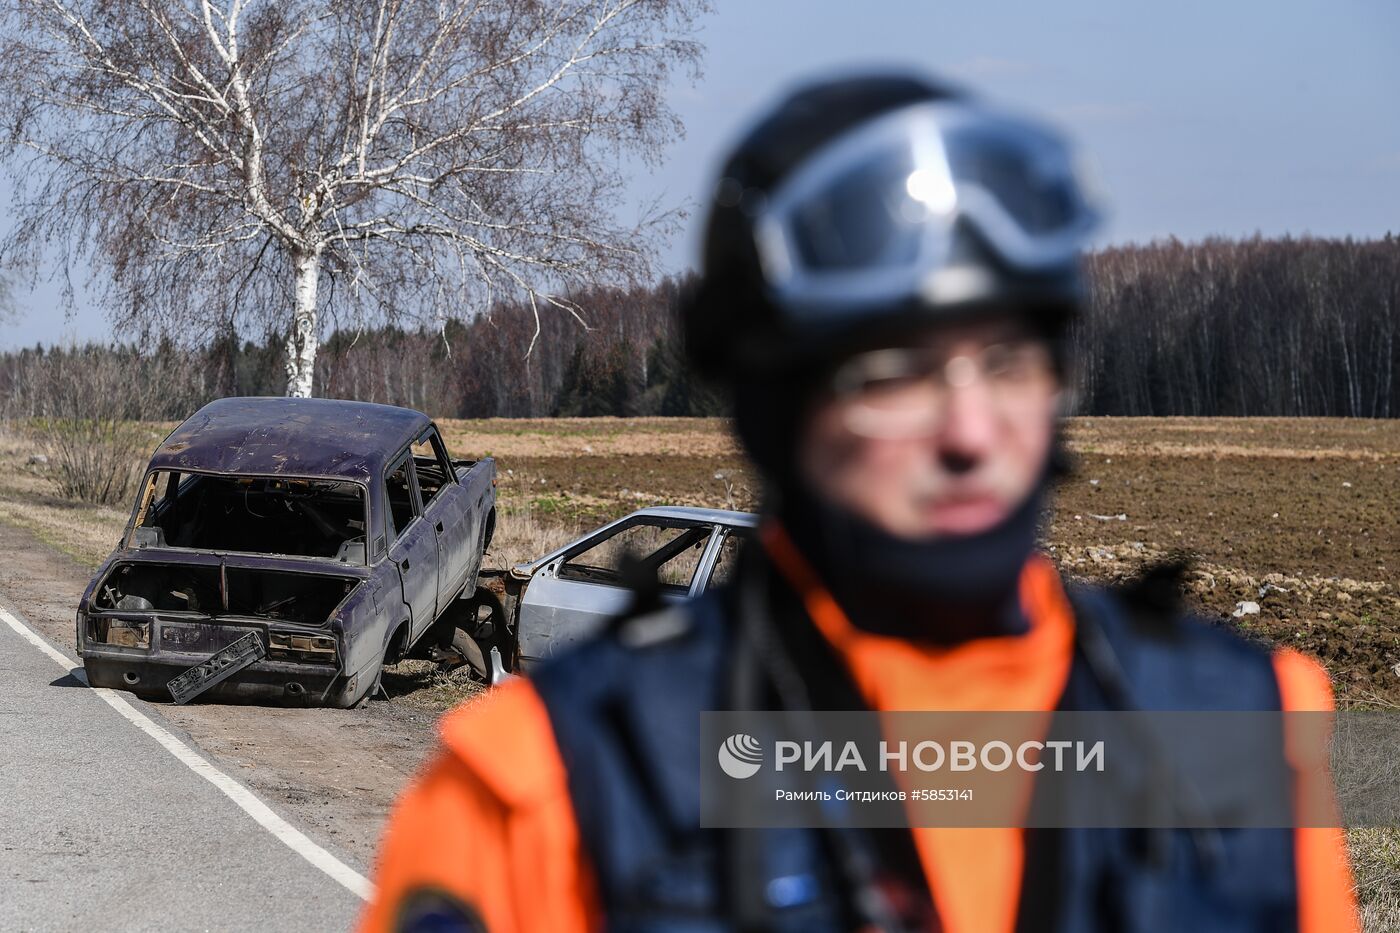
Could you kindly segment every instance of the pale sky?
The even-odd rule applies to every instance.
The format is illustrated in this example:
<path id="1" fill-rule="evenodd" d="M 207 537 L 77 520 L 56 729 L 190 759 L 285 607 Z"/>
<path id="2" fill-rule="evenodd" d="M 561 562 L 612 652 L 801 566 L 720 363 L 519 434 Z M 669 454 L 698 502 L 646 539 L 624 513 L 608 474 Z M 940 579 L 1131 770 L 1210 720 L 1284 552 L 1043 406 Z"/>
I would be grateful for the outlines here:
<path id="1" fill-rule="evenodd" d="M 781 90 L 806 77 L 870 65 L 904 65 L 953 79 L 985 96 L 1060 121 L 1096 164 L 1112 210 L 1099 242 L 1141 241 L 1171 235 L 1188 241 L 1210 235 L 1293 234 L 1376 237 L 1400 227 L 1400 4 L 1390 0 L 1182 0 L 1170 3 L 1115 0 L 901 0 L 717 0 L 700 37 L 707 47 L 702 80 L 673 86 L 670 99 L 689 131 L 654 172 L 636 166 L 629 186 L 635 205 L 660 196 L 664 203 L 696 206 L 711 186 L 716 161 L 749 120 Z M 70 321 L 57 310 L 57 284 L 43 281 L 35 291 L 18 293 L 19 320 L 0 324 L 0 349 L 68 339 L 106 339 L 112 334 L 98 309 L 85 307 Z M 693 211 L 685 232 L 661 252 L 665 272 L 693 266 L 699 214 Z M 0 205 L 8 204 L 8 186 L 0 181 Z"/>

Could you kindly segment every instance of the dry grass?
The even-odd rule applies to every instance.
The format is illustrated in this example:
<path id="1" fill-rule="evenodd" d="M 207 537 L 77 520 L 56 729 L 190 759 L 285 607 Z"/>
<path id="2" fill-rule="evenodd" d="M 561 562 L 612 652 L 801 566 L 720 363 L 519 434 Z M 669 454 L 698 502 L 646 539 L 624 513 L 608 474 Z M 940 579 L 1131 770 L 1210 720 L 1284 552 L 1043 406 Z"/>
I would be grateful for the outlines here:
<path id="1" fill-rule="evenodd" d="M 484 693 L 487 687 L 472 680 L 470 669 L 464 666 L 448 671 L 442 671 L 435 662 L 419 660 L 405 660 L 385 668 L 382 682 L 386 692 L 392 701 L 434 713 L 440 713 Z"/>
<path id="2" fill-rule="evenodd" d="M 722 419 L 631 418 L 600 417 L 596 418 L 439 420 L 438 424 L 450 449 L 457 451 L 469 451 L 471 456 L 493 456 L 505 460 L 523 457 L 573 457 L 583 455 L 636 455 L 739 456 L 738 446 L 726 431 Z"/>
<path id="3" fill-rule="evenodd" d="M 1244 457 L 1248 458 L 1400 460 L 1400 421 L 1325 418 L 1199 418 L 1191 417 L 1143 418 L 1096 417 L 1070 419 L 1066 433 L 1071 449 L 1082 454 L 1148 453 L 1169 456 Z"/>
<path id="4" fill-rule="evenodd" d="M 1362 910 L 1363 929 L 1369 933 L 1389 933 L 1400 930 L 1400 827 L 1352 829 L 1348 833 L 1348 846 Z"/>
<path id="5" fill-rule="evenodd" d="M 587 529 L 580 523 L 540 514 L 528 504 L 503 502 L 498 508 L 497 524 L 492 543 L 485 558 L 485 566 L 504 569 L 508 569 L 518 563 L 530 561 L 551 551 L 582 534 Z"/>
<path id="6" fill-rule="evenodd" d="M 30 464 L 29 457 L 44 452 L 34 442 L 14 432 L 0 430 L 0 520 L 30 531 L 47 544 L 72 557 L 85 566 L 96 567 L 118 542 L 128 516 L 127 509 L 90 505 L 60 498 L 57 493 L 58 480 L 52 464 Z"/>

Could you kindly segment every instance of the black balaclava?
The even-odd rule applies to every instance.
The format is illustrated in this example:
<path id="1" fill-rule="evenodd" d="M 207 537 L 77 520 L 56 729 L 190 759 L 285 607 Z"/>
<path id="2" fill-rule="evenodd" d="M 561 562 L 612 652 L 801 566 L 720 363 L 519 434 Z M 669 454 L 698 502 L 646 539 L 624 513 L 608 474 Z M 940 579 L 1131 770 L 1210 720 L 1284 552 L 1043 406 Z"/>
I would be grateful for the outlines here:
<path id="1" fill-rule="evenodd" d="M 1035 548 L 1039 518 L 1053 469 L 1054 457 L 1028 498 L 1002 522 L 978 534 L 911 539 L 895 536 L 809 490 L 795 463 L 799 429 L 812 385 L 789 382 L 739 386 L 734 401 L 736 431 L 770 485 L 766 510 L 781 522 L 854 625 L 866 631 L 940 645 L 951 645 L 977 638 L 1022 634 L 1030 627 L 1020 606 L 1018 581 L 1023 567 Z"/>

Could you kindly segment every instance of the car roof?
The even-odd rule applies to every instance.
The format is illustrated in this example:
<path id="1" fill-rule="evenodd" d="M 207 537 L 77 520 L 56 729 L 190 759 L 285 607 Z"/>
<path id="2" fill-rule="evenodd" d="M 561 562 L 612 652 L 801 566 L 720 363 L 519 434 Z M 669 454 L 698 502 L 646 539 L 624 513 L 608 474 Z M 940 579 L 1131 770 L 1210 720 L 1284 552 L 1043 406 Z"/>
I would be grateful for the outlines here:
<path id="1" fill-rule="evenodd" d="M 754 513 L 695 507 L 677 506 L 655 506 L 641 509 L 629 514 L 625 519 L 644 515 L 729 525 L 737 527 L 752 528 L 758 524 L 758 516 Z"/>
<path id="2" fill-rule="evenodd" d="M 649 517 L 678 520 L 703 524 L 719 524 L 739 528 L 755 528 L 758 522 L 758 515 L 754 513 L 695 507 L 677 506 L 654 506 L 640 509 L 593 529 L 544 555 L 531 560 L 518 563 L 515 568 L 531 573 L 583 542 L 610 528 L 640 518 Z"/>
<path id="3" fill-rule="evenodd" d="M 163 441 L 151 459 L 151 468 L 253 475 L 279 475 L 335 478 L 361 481 L 379 476 L 389 458 L 417 437 L 431 422 L 425 414 L 406 408 L 343 400 L 262 397 L 234 397 L 212 401 L 186 420 Z"/>

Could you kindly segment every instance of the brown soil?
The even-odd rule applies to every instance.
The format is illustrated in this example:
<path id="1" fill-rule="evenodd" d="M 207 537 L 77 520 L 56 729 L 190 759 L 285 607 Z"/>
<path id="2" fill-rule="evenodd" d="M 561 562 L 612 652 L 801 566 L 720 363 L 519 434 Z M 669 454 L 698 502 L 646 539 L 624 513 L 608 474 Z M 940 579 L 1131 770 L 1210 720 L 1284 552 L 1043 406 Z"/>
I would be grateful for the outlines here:
<path id="1" fill-rule="evenodd" d="M 1400 566 L 1400 422 L 1167 419 L 1143 423 L 1118 418 L 1074 422 L 1068 436 L 1079 457 L 1074 474 L 1059 487 L 1046 540 L 1066 573 L 1096 579 L 1121 578 L 1153 560 L 1179 555 L 1192 560 L 1194 571 L 1188 578 L 1188 597 L 1197 608 L 1254 636 L 1314 653 L 1327 665 L 1343 703 L 1400 702 L 1400 592 L 1393 581 Z M 1241 602 L 1257 602 L 1259 613 L 1232 617 Z"/>
<path id="2" fill-rule="evenodd" d="M 1400 423 L 1327 419 L 1073 419 L 1065 431 L 1076 469 L 1056 487 L 1046 529 L 1046 547 L 1068 575 L 1105 581 L 1127 577 L 1154 561 L 1183 556 L 1192 562 L 1187 598 L 1196 609 L 1259 638 L 1312 652 L 1328 665 L 1343 703 L 1400 703 L 1400 592 L 1393 582 L 1400 560 Z M 759 483 L 718 421 L 672 423 L 656 419 L 578 419 L 562 422 L 553 443 L 498 444 L 501 508 L 518 520 L 582 529 L 647 505 L 666 503 L 749 509 L 757 505 Z M 459 441 L 484 444 L 548 434 L 550 422 L 452 422 Z M 1239 603 L 1258 602 L 1260 613 L 1232 618 Z M 603 437 L 627 452 L 602 453 Z M 688 443 L 703 430 L 713 433 L 708 443 Z"/>

